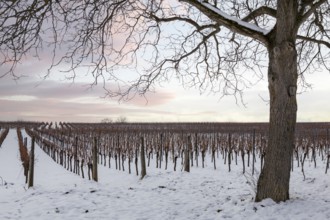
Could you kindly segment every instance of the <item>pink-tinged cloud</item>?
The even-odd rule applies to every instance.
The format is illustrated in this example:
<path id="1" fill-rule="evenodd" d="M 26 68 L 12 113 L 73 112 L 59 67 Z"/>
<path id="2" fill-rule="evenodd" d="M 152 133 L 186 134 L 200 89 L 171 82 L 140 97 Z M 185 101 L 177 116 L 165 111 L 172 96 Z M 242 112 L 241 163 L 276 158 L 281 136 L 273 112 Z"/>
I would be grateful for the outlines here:
<path id="1" fill-rule="evenodd" d="M 65 100 L 76 99 L 87 97 L 95 97 L 95 100 L 104 101 L 105 103 L 109 101 L 109 98 L 100 98 L 105 96 L 106 92 L 101 86 L 95 86 L 91 87 L 85 83 L 60 83 L 53 81 L 20 81 L 16 84 L 12 81 L 0 81 L 0 97 L 17 96 L 29 96 L 34 97 L 40 99 L 59 99 L 63 101 Z M 149 93 L 145 95 L 145 97 L 140 96 L 136 96 L 126 103 L 135 106 L 154 106 L 161 105 L 165 104 L 170 101 L 176 97 L 174 93 L 168 92 L 164 90 L 160 90 L 156 93 Z M 108 86 L 110 87 L 113 85 L 109 84 Z M 117 99 L 113 99 L 114 102 Z"/>
<path id="2" fill-rule="evenodd" d="M 135 117 L 142 120 L 148 115 L 153 115 L 157 118 L 165 115 L 169 115 L 173 114 L 165 108 L 158 109 L 153 107 L 158 106 L 166 105 L 172 100 L 176 98 L 175 94 L 164 90 L 160 90 L 155 93 L 148 93 L 145 97 L 137 96 L 133 99 L 127 102 L 120 103 L 115 99 L 103 98 L 106 92 L 101 86 L 90 87 L 87 83 L 64 83 L 47 80 L 41 81 L 33 77 L 22 78 L 16 82 L 7 77 L 0 79 L 0 120 L 17 120 L 17 119 L 45 121 L 53 120 L 60 121 L 91 121 L 97 122 L 104 118 L 111 118 L 115 120 L 118 116 L 124 115 L 128 118 Z"/>
<path id="3" fill-rule="evenodd" d="M 22 101 L 14 100 L 0 99 L 0 106 L 2 106 L 0 110 L 0 120 L 17 120 L 17 119 L 45 121 L 53 120 L 60 121 L 84 121 L 97 122 L 104 118 L 110 118 L 114 119 L 122 115 L 126 115 L 129 119 L 131 115 L 146 115 L 150 114 L 159 115 L 166 115 L 173 114 L 169 112 L 156 110 L 124 105 L 119 105 L 116 103 L 81 103 L 66 101 L 62 101 L 59 99 L 53 99 L 50 98 L 46 99 L 35 99 Z"/>
<path id="4" fill-rule="evenodd" d="M 127 104 L 129 104 L 142 107 L 164 105 L 172 100 L 176 98 L 176 94 L 162 90 L 160 90 L 154 93 L 149 93 L 144 96 L 135 96 L 134 98 L 127 102 Z"/>

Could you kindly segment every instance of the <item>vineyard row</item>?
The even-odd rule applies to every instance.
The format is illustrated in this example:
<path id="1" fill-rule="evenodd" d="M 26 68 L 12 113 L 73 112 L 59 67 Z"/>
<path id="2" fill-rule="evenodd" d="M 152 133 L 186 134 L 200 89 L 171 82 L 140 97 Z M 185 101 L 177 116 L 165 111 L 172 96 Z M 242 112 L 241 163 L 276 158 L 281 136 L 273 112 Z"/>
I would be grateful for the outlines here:
<path id="1" fill-rule="evenodd" d="M 98 166 L 93 166 L 96 163 L 111 167 L 111 160 L 114 160 L 116 169 L 125 171 L 125 165 L 127 162 L 128 172 L 132 173 L 131 164 L 134 163 L 136 174 L 139 175 L 139 168 L 138 161 L 142 159 L 142 155 L 145 155 L 147 166 L 150 166 L 150 161 L 154 159 L 157 168 L 163 168 L 168 169 L 168 165 L 171 161 L 176 172 L 179 159 L 184 170 L 189 171 L 189 167 L 196 166 L 205 166 L 206 155 L 210 155 L 214 169 L 216 170 L 220 157 L 228 167 L 228 171 L 231 171 L 231 167 L 234 162 L 237 166 L 240 160 L 242 164 L 242 172 L 245 173 L 247 167 L 252 166 L 252 175 L 254 172 L 255 164 L 258 160 L 261 169 L 266 156 L 265 152 L 268 138 L 266 132 L 259 132 L 255 129 L 250 132 L 234 132 L 192 133 L 188 131 L 151 131 L 122 129 L 88 128 L 75 128 L 67 125 L 64 127 L 55 129 L 44 127 L 25 130 L 29 135 L 34 137 L 39 145 L 53 160 L 60 164 L 65 168 L 85 178 L 83 167 L 87 167 L 89 180 L 93 174 L 93 170 Z M 317 156 L 327 164 L 325 172 L 327 173 L 329 166 L 329 130 L 319 129 L 308 135 L 297 135 L 292 158 L 292 170 L 295 162 L 303 171 L 305 161 L 309 159 L 317 166 Z M 93 161 L 93 157 L 98 158 Z"/>

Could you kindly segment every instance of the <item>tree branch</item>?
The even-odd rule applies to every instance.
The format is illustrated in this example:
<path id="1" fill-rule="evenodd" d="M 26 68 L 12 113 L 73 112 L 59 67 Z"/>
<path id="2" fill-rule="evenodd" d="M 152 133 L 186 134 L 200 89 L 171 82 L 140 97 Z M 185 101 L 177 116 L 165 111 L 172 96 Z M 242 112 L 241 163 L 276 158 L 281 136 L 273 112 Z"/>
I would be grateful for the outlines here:
<path id="1" fill-rule="evenodd" d="M 216 24 L 200 25 L 195 21 L 191 19 L 187 18 L 185 18 L 177 16 L 166 18 L 161 18 L 153 14 L 149 14 L 150 18 L 154 19 L 157 23 L 160 22 L 167 22 L 182 21 L 190 24 L 196 28 L 196 30 L 200 31 L 209 28 L 217 28 L 217 26 Z"/>
<path id="2" fill-rule="evenodd" d="M 276 18 L 276 13 L 278 12 L 274 9 L 266 6 L 261 6 L 263 7 L 260 7 L 256 9 L 242 19 L 242 21 L 248 22 L 262 15 L 266 15 L 265 14 L 270 16 Z"/>
<path id="3" fill-rule="evenodd" d="M 309 16 L 313 14 L 316 10 L 318 8 L 324 3 L 328 1 L 326 0 L 319 0 L 319 1 L 312 5 L 311 6 L 309 10 L 304 14 L 300 17 L 299 16 L 298 21 L 297 23 L 298 27 L 304 22 L 308 19 Z"/>
<path id="4" fill-rule="evenodd" d="M 320 44 L 324 45 L 330 49 L 330 43 L 326 41 L 315 39 L 299 35 L 298 34 L 297 39 L 308 41 L 311 42 L 318 44 Z"/>
<path id="5" fill-rule="evenodd" d="M 255 25 L 239 19 L 228 15 L 212 5 L 206 2 L 204 2 L 197 0 L 182 0 L 180 1 L 185 2 L 195 7 L 199 10 L 210 19 L 219 24 L 224 26 L 234 32 L 243 35 L 257 40 L 261 42 L 267 47 L 269 43 L 267 37 L 268 31 L 261 28 Z"/>

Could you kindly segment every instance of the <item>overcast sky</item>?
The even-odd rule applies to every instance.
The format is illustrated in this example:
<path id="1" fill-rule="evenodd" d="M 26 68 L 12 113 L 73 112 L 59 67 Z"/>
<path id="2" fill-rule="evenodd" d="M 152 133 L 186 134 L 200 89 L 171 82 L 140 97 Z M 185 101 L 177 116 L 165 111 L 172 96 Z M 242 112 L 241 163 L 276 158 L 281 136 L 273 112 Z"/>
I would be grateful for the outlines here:
<path id="1" fill-rule="evenodd" d="M 99 122 L 105 118 L 114 120 L 123 115 L 130 122 L 198 122 L 202 121 L 215 122 L 268 122 L 269 106 L 267 102 L 268 98 L 267 84 L 264 80 L 244 92 L 244 106 L 240 102 L 236 103 L 235 98 L 230 96 L 219 99 L 219 94 L 200 94 L 197 89 L 184 89 L 174 80 L 156 88 L 155 93 L 150 93 L 146 95 L 147 100 L 142 97 L 137 97 L 128 102 L 119 103 L 116 99 L 102 98 L 104 91 L 100 86 L 91 88 L 84 82 L 78 80 L 74 83 L 62 80 L 58 77 L 51 77 L 44 80 L 31 72 L 37 72 L 42 63 L 29 66 L 25 70 L 29 72 L 28 76 L 15 81 L 9 76 L 0 79 L 0 120 L 4 121 L 19 120 L 48 121 L 91 122 Z M 307 81 L 313 85 L 313 89 L 298 96 L 298 121 L 330 121 L 330 104 L 329 100 L 330 92 L 330 74 L 326 72 L 320 72 L 307 76 Z"/>
<path id="2" fill-rule="evenodd" d="M 18 75 L 24 75 L 15 82 L 10 75 L 0 78 L 0 121 L 22 120 L 45 121 L 94 122 L 99 122 L 103 119 L 108 118 L 114 120 L 120 117 L 126 117 L 129 122 L 256 122 L 268 122 L 269 114 L 267 78 L 267 73 L 263 73 L 265 79 L 250 88 L 245 90 L 243 98 L 244 105 L 231 96 L 227 96 L 220 99 L 220 94 L 202 94 L 195 88 L 183 89 L 179 82 L 174 80 L 155 86 L 155 92 L 146 94 L 146 98 L 137 97 L 127 102 L 119 102 L 115 99 L 103 98 L 105 92 L 100 85 L 91 88 L 87 85 L 92 82 L 93 78 L 88 77 L 83 67 L 77 70 L 77 77 L 74 82 L 63 79 L 63 75 L 54 68 L 50 77 L 42 79 L 51 63 L 52 58 L 49 47 L 45 45 L 39 52 L 40 60 L 35 59 L 31 56 L 24 57 L 16 71 Z M 303 93 L 298 95 L 298 121 L 303 122 L 316 121 L 314 122 L 330 121 L 330 72 L 324 71 L 305 76 L 307 82 L 311 84 L 313 88 Z M 183 25 L 179 23 L 176 27 L 164 25 L 162 30 L 170 36 L 179 32 L 183 32 L 190 25 Z M 119 31 L 111 41 L 117 49 L 121 47 L 125 41 L 124 32 Z M 61 57 L 66 51 L 66 44 L 56 47 L 57 56 Z M 173 42 L 164 36 L 160 43 L 164 49 Z M 8 70 L 6 66 L 0 66 L 0 77 Z M 184 5 L 175 9 L 185 13 L 187 9 Z M 124 71 L 120 72 L 128 79 L 130 75 Z M 128 62 L 130 56 L 123 58 L 123 63 Z M 143 50 L 141 54 L 152 56 L 148 52 Z M 145 67 L 139 59 L 139 67 Z M 147 36 L 152 40 L 155 36 Z M 162 50 L 162 54 L 169 51 Z M 266 58 L 262 58 L 263 62 L 266 62 Z M 50 33 L 44 32 L 45 36 Z M 110 87 L 112 82 L 108 82 Z M 178 4 L 175 0 L 174 4 Z"/>

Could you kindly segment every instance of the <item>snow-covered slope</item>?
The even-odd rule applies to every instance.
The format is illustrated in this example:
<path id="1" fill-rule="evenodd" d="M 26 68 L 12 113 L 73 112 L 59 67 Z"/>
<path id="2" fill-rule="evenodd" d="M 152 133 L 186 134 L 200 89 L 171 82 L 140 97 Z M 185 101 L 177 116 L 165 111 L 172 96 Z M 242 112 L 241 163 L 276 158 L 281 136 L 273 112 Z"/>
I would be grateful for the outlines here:
<path id="1" fill-rule="evenodd" d="M 260 203 L 253 203 L 255 178 L 248 174 L 242 175 L 241 163 L 232 163 L 232 171 L 228 173 L 228 168 L 220 157 L 217 161 L 217 170 L 213 170 L 213 164 L 208 158 L 206 168 L 192 167 L 190 173 L 181 172 L 181 167 L 175 173 L 171 166 L 167 171 L 163 169 L 156 169 L 154 164 L 147 168 L 147 176 L 142 181 L 134 173 L 132 164 L 132 174 L 128 174 L 126 167 L 125 172 L 107 168 L 99 165 L 99 183 L 90 181 L 68 171 L 50 159 L 37 145 L 35 150 L 36 160 L 34 187 L 27 189 L 24 183 L 25 179 L 19 158 L 16 130 L 11 130 L 0 149 L 0 219 L 141 219 L 227 219 L 311 219 L 315 220 L 330 219 L 330 174 L 324 175 L 325 165 L 319 158 L 317 168 L 310 162 L 306 160 L 305 169 L 306 180 L 304 182 L 302 173 L 295 165 L 291 180 L 291 200 L 284 203 L 277 204 L 270 200 L 266 200 Z"/>

